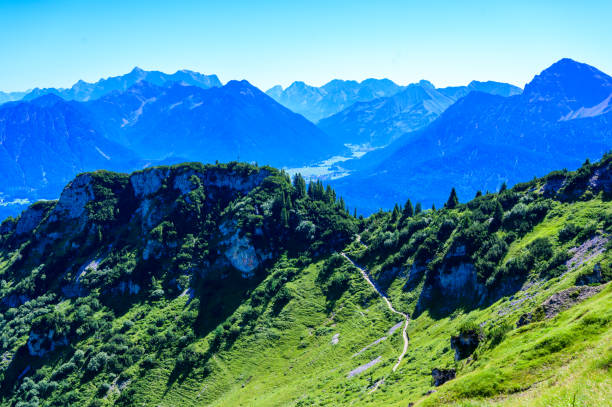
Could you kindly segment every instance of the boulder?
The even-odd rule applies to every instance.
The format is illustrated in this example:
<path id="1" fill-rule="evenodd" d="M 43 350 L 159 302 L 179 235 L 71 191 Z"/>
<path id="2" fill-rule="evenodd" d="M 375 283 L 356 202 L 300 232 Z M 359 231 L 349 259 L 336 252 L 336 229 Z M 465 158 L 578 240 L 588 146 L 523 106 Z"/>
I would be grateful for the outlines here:
<path id="1" fill-rule="evenodd" d="M 581 286 L 595 284 L 600 284 L 602 281 L 602 271 L 601 264 L 597 262 L 594 266 L 591 272 L 580 275 L 576 280 L 576 285 Z"/>
<path id="2" fill-rule="evenodd" d="M 460 360 L 464 359 L 468 357 L 475 351 L 478 346 L 480 342 L 480 337 L 479 333 L 474 330 L 467 330 L 462 332 L 456 336 L 451 336 L 450 345 L 451 343 L 451 349 L 455 350 L 455 360 Z"/>
<path id="3" fill-rule="evenodd" d="M 431 371 L 434 386 L 438 387 L 446 382 L 455 378 L 456 373 L 455 369 L 439 369 L 435 368 Z"/>
<path id="4" fill-rule="evenodd" d="M 55 331 L 52 329 L 45 333 L 31 331 L 27 343 L 28 353 L 33 356 L 43 357 L 46 353 L 54 351 L 58 347 L 67 345 L 68 341 L 66 336 L 57 335 Z"/>

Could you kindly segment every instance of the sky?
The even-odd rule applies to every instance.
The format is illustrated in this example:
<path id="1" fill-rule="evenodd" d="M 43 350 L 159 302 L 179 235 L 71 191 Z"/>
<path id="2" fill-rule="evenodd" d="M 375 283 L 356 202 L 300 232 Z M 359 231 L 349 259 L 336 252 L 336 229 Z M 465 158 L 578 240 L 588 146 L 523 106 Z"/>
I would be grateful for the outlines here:
<path id="1" fill-rule="evenodd" d="M 78 80 L 95 81 L 103 77 L 122 75 L 135 67 L 172 73 L 179 69 L 189 69 L 208 74 L 217 74 L 221 80 L 244 79 L 265 90 L 276 84 L 287 86 L 296 79 L 318 86 L 334 78 L 359 80 L 386 77 L 402 85 L 427 78 L 437 86 L 466 84 L 472 80 L 498 80 L 522 86 L 555 61 L 565 57 L 588 63 L 612 75 L 612 1 L 542 1 L 534 0 L 490 1 L 395 0 L 309 1 L 234 0 L 216 1 L 138 1 L 0 0 L 0 91 L 17 91 L 40 87 L 68 87 Z"/>

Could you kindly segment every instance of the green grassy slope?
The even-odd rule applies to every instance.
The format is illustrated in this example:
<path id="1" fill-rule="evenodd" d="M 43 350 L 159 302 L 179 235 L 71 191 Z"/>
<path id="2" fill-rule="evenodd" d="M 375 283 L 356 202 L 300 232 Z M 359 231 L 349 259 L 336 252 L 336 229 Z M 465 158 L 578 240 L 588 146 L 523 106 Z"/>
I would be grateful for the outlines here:
<path id="1" fill-rule="evenodd" d="M 133 406 L 325 406 L 487 405 L 568 406 L 612 405 L 612 297 L 609 238 L 612 227 L 612 207 L 602 171 L 610 171 L 611 156 L 599 163 L 586 165 L 576 173 L 559 173 L 495 194 L 486 194 L 466 204 L 421 213 L 378 213 L 363 221 L 347 215 L 343 202 L 317 184 L 308 187 L 273 170 L 259 180 L 259 168 L 247 166 L 223 168 L 191 166 L 170 168 L 155 194 L 140 200 L 125 176 L 103 174 L 94 186 L 95 196 L 86 206 L 89 217 L 66 220 L 52 204 L 44 208 L 36 228 L 17 237 L 16 221 L 5 222 L 0 229 L 0 405 L 17 406 L 114 405 Z M 410 314 L 408 352 L 396 371 L 391 370 L 402 350 L 401 317 L 391 312 L 381 297 L 339 252 L 343 252 L 365 269 L 397 309 Z M 242 240 L 238 261 L 253 251 L 264 259 L 252 276 L 246 276 L 225 260 L 231 234 L 222 232 L 234 223 Z M 456 361 L 450 337 L 472 331 L 480 341 L 469 357 Z M 454 369 L 457 377 L 437 387 L 431 382 L 433 369 Z M 565 303 L 556 315 L 545 316 L 551 309 L 541 305 L 554 295 Z M 185 170 L 192 176 L 189 193 L 172 189 Z M 27 346 L 43 334 L 43 356 L 32 355 Z M 554 177 L 562 177 L 565 183 L 551 194 L 544 191 Z M 216 186 L 227 172 L 238 179 L 230 188 Z M 249 190 L 233 190 L 254 177 L 258 180 Z M 69 291 L 78 275 L 84 291 Z M 142 254 L 149 249 L 162 255 L 145 259 Z M 95 259 L 101 260 L 95 269 L 81 268 Z M 516 326 L 530 312 L 531 322 Z M 601 277 L 588 285 L 596 269 Z"/>

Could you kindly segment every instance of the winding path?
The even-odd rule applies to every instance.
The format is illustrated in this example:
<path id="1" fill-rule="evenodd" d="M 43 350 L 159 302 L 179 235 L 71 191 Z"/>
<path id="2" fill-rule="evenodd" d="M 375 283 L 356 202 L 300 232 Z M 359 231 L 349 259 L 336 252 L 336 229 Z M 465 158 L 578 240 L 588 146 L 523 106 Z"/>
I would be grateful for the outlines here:
<path id="1" fill-rule="evenodd" d="M 404 344 L 402 353 L 399 355 L 398 360 L 393 367 L 394 373 L 399 366 L 408 349 L 408 345 L 409 339 L 408 340 L 407 330 L 409 319 L 408 315 L 395 309 L 390 301 L 382 290 L 372 281 L 367 272 L 364 268 L 358 265 L 343 252 L 342 251 L 341 255 L 345 258 L 355 267 L 360 271 L 364 279 L 373 287 L 380 297 L 382 297 L 390 311 L 398 315 L 402 316 L 405 320 L 403 328 L 402 333 Z"/>

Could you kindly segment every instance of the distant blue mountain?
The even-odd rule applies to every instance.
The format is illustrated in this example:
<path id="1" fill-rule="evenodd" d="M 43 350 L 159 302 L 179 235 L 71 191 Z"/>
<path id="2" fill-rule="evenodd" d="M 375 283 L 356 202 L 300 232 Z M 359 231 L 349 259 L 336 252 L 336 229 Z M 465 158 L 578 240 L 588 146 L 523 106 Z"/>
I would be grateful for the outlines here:
<path id="1" fill-rule="evenodd" d="M 331 140 L 321 130 L 303 117 L 282 106 L 246 81 L 230 81 L 226 86 L 207 89 L 175 83 L 162 88 L 142 81 L 124 92 L 113 92 L 102 98 L 84 104 L 107 137 L 135 151 L 145 159 L 157 160 L 175 156 L 203 162 L 241 160 L 269 164 L 280 167 L 310 164 L 344 151 L 344 146 Z"/>
<path id="2" fill-rule="evenodd" d="M 357 102 L 369 101 L 377 98 L 390 96 L 404 89 L 388 79 L 367 79 L 361 82 L 335 79 L 321 87 L 311 86 L 297 80 L 285 89 L 278 85 L 265 92 L 279 103 L 293 111 L 300 114 L 315 123 L 340 111 Z"/>
<path id="3" fill-rule="evenodd" d="M 481 82 L 473 81 L 467 86 L 442 88 L 436 89 L 429 81 L 420 81 L 419 83 L 409 85 L 403 90 L 391 96 L 380 98 L 365 102 L 358 102 L 339 112 L 320 121 L 317 125 L 339 143 L 362 145 L 369 147 L 381 147 L 388 144 L 403 134 L 424 128 L 442 114 L 445 110 L 459 99 L 473 91 L 478 91 L 503 96 L 510 96 L 520 94 L 522 89 L 512 85 L 496 82 Z"/>
<path id="4" fill-rule="evenodd" d="M 12 101 L 16 101 L 21 99 L 29 92 L 8 92 L 8 93 L 0 91 L 0 104 L 1 104 Z"/>
<path id="5" fill-rule="evenodd" d="M 10 102 L 0 106 L 0 185 L 0 191 L 5 199 L 38 197 L 43 198 L 54 198 L 62 187 L 79 172 L 100 168 L 119 170 L 125 170 L 133 165 L 138 156 L 128 149 L 106 138 L 97 128 L 96 123 L 90 120 L 84 107 L 76 102 L 68 102 L 55 95 L 46 95 L 31 101 Z"/>
<path id="6" fill-rule="evenodd" d="M 36 199 L 57 197 L 63 186 L 79 172 L 103 169 L 126 171 L 141 168 L 150 165 L 183 161 L 222 162 L 236 160 L 269 164 L 279 167 L 306 165 L 345 151 L 343 146 L 332 141 L 311 122 L 282 106 L 246 81 L 233 81 L 224 86 L 206 89 L 177 82 L 169 82 L 159 86 L 143 81 L 138 81 L 125 91 L 115 90 L 98 99 L 87 102 L 67 101 L 54 94 L 47 94 L 32 100 L 6 103 L 0 106 L 0 179 L 0 213 L 7 214 L 6 203 L 21 198 Z"/>
<path id="7" fill-rule="evenodd" d="M 197 86 L 202 88 L 221 87 L 221 83 L 216 75 L 205 75 L 195 72 L 187 70 L 180 70 L 173 74 L 167 74 L 157 71 L 146 71 L 136 67 L 130 72 L 124 75 L 102 79 L 94 83 L 85 82 L 81 80 L 76 83 L 70 88 L 66 89 L 46 88 L 43 89 L 37 88 L 22 96 L 24 100 L 31 100 L 47 94 L 54 94 L 61 97 L 66 100 L 87 101 L 99 98 L 113 91 L 124 91 L 139 82 L 144 81 L 160 86 L 170 83 L 177 82 L 188 85 Z"/>
<path id="8" fill-rule="evenodd" d="M 591 66 L 564 58 L 535 77 L 520 95 L 505 97 L 473 91 L 447 109 L 439 118 L 423 130 L 401 137 L 384 151 L 365 155 L 364 160 L 369 166 L 335 182 L 336 191 L 365 212 L 375 211 L 380 207 L 389 208 L 396 202 L 403 202 L 408 198 L 428 205 L 444 203 L 452 186 L 456 187 L 460 200 L 471 199 L 477 190 L 496 190 L 504 182 L 512 184 L 562 168 L 577 168 L 586 158 L 597 159 L 612 148 L 612 78 Z"/>

